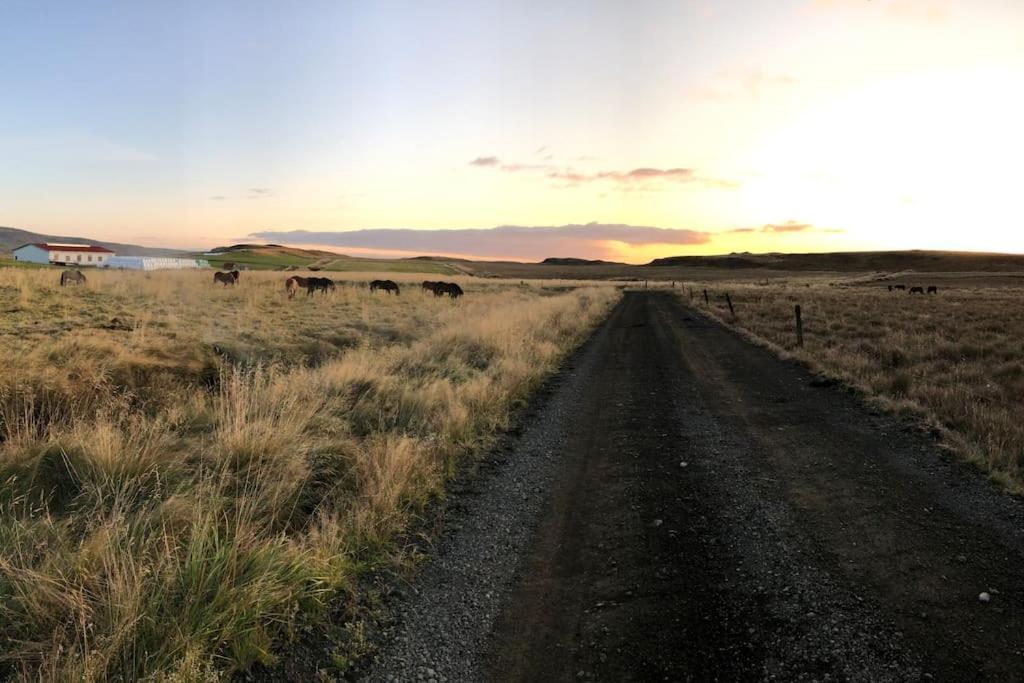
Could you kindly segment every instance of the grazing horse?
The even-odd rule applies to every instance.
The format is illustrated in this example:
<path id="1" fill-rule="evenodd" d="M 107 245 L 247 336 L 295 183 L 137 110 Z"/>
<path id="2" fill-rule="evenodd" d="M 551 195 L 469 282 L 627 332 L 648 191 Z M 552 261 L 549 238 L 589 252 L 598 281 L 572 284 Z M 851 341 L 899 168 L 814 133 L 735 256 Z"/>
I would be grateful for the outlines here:
<path id="1" fill-rule="evenodd" d="M 336 287 L 334 282 L 330 278 L 312 277 L 306 279 L 307 296 L 311 296 L 318 291 L 323 292 L 324 294 L 335 291 Z"/>
<path id="2" fill-rule="evenodd" d="M 422 291 L 428 291 L 436 294 L 436 288 L 442 283 L 433 281 L 424 281 L 421 286 Z"/>
<path id="3" fill-rule="evenodd" d="M 307 287 L 307 278 L 296 276 L 291 276 L 285 280 L 285 286 L 288 298 L 292 300 L 300 287 Z"/>
<path id="4" fill-rule="evenodd" d="M 239 279 L 239 271 L 235 270 L 229 272 L 218 272 L 214 273 L 214 284 L 220 283 L 226 287 L 235 285 Z"/>
<path id="5" fill-rule="evenodd" d="M 398 296 L 400 293 L 400 289 L 398 284 L 390 280 L 375 280 L 370 283 L 370 291 L 374 292 L 379 289 L 383 290 L 389 293 L 389 294 L 393 292 Z"/>
<path id="6" fill-rule="evenodd" d="M 69 284 L 82 285 L 86 284 L 86 279 L 83 273 L 77 270 L 67 270 L 62 273 L 60 279 L 60 286 L 64 287 Z"/>
<path id="7" fill-rule="evenodd" d="M 927 293 L 930 294 L 937 294 L 938 290 L 937 286 L 929 286 L 927 289 Z"/>
<path id="8" fill-rule="evenodd" d="M 447 282 L 441 282 L 435 291 L 435 295 L 439 296 L 447 294 L 449 296 L 453 299 L 463 296 L 464 292 L 458 284 Z"/>
<path id="9" fill-rule="evenodd" d="M 906 285 L 898 284 L 892 287 L 893 290 L 898 290 L 905 291 L 906 289 Z"/>
<path id="10" fill-rule="evenodd" d="M 916 293 L 920 294 L 924 294 L 925 292 L 924 288 L 919 286 L 915 286 L 910 288 L 909 293 L 910 294 L 912 295 Z"/>

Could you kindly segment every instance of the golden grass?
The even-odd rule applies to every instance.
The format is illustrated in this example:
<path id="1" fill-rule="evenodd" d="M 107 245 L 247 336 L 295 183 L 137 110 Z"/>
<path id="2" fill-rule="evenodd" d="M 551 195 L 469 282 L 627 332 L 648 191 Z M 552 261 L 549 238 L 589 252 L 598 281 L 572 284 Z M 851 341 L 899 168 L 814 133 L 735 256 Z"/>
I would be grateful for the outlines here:
<path id="1" fill-rule="evenodd" d="M 921 416 L 944 433 L 948 444 L 968 460 L 991 472 L 995 479 L 1020 491 L 1024 481 L 1024 360 L 1021 354 L 1021 339 L 1024 334 L 1024 311 L 1020 304 L 1024 291 L 1018 288 L 940 288 L 939 296 L 910 295 L 880 287 L 807 285 L 801 282 L 763 286 L 735 283 L 713 285 L 711 314 L 767 343 L 780 353 L 803 360 L 816 369 L 864 392 L 874 403 L 886 409 Z M 794 305 L 802 306 L 805 342 L 803 349 L 796 347 Z M 729 291 L 737 312 L 732 320 L 721 296 Z M 703 308 L 702 285 L 695 285 L 693 304 Z M 689 302 L 688 292 L 681 295 Z"/>
<path id="2" fill-rule="evenodd" d="M 152 677 L 173 680 L 211 679 L 273 659 L 300 619 L 318 617 L 328 605 L 356 599 L 361 572 L 394 559 L 393 541 L 430 499 L 439 495 L 457 464 L 487 444 L 518 402 L 605 316 L 618 295 L 614 288 L 460 280 L 468 295 L 458 302 L 422 295 L 414 278 L 388 275 L 406 285 L 401 296 L 370 295 L 360 277 L 327 296 L 286 300 L 282 274 L 244 272 L 238 288 L 213 287 L 210 272 L 124 273 L 89 271 L 86 287 L 60 290 L 56 271 L 2 269 L 0 275 L 0 625 L 0 678 L 90 681 Z"/>

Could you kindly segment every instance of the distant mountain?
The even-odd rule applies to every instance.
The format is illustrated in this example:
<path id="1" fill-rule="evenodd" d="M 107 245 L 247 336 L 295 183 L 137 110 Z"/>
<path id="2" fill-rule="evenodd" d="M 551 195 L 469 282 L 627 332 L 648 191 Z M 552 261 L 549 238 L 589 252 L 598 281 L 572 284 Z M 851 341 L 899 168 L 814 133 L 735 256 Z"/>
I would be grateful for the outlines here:
<path id="1" fill-rule="evenodd" d="M 761 269 L 795 271 L 866 272 L 880 271 L 957 272 L 1002 272 L 1024 269 L 1024 255 L 1010 254 L 911 250 L 913 251 L 847 252 L 799 254 L 770 253 L 766 254 L 736 253 L 718 256 L 679 256 L 656 259 L 648 265 L 657 267 L 684 266 L 730 269 Z"/>
<path id="2" fill-rule="evenodd" d="M 182 255 L 185 251 L 176 249 L 144 247 L 144 246 L 109 242 L 81 237 L 63 236 L 41 234 L 8 227 L 0 227 L 0 255 L 8 256 L 13 249 L 31 243 L 48 242 L 71 244 L 95 245 L 104 247 L 113 251 L 118 255 L 137 256 L 165 256 L 169 257 Z"/>
<path id="3" fill-rule="evenodd" d="M 540 262 L 544 265 L 626 265 L 621 263 L 602 260 L 590 260 L 578 258 L 566 257 L 549 257 Z"/>

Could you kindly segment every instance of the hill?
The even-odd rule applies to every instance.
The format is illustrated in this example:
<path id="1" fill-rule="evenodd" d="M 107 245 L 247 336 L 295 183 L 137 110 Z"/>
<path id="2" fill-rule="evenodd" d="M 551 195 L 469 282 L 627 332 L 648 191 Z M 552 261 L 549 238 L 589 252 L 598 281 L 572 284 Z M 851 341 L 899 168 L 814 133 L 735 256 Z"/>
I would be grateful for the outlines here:
<path id="1" fill-rule="evenodd" d="M 119 255 L 138 256 L 164 256 L 169 257 L 183 255 L 183 250 L 147 247 L 137 245 L 111 242 L 80 237 L 52 235 L 37 233 L 9 227 L 0 227 L 0 254 L 8 255 L 14 249 L 26 244 L 38 242 L 52 242 L 68 244 L 84 244 L 97 245 L 110 249 Z"/>
<path id="2" fill-rule="evenodd" d="M 786 254 L 776 253 L 762 254 L 736 253 L 720 256 L 679 256 L 656 259 L 648 265 L 655 267 L 696 267 L 730 269 L 761 269 L 795 271 L 847 272 L 900 271 L 935 272 L 1006 272 L 1024 268 L 1024 255 L 1010 254 L 913 250 L 907 251 L 853 252 Z"/>
<path id="3" fill-rule="evenodd" d="M 569 265 L 626 265 L 621 263 L 602 260 L 590 260 L 578 258 L 566 257 L 550 257 L 545 259 L 540 263 L 543 265 L 558 265 L 562 266 Z"/>
<path id="4" fill-rule="evenodd" d="M 446 263 L 424 259 L 361 259 L 329 251 L 291 247 L 274 244 L 237 244 L 229 246 L 215 248 L 197 256 L 208 260 L 212 266 L 220 268 L 229 263 L 256 270 L 306 270 L 310 269 L 332 272 L 400 272 L 434 274 L 453 274 L 460 271 Z"/>

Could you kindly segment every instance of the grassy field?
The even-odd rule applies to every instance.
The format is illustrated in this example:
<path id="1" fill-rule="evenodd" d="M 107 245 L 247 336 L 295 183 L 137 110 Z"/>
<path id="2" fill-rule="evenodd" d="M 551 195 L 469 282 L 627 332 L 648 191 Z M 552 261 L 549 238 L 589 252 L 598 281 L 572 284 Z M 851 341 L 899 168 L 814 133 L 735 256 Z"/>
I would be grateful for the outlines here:
<path id="1" fill-rule="evenodd" d="M 907 284 L 941 283 L 938 295 L 924 296 L 888 291 L 884 283 L 871 282 L 872 278 L 848 279 L 835 286 L 799 281 L 761 286 L 744 283 L 709 283 L 712 314 L 772 345 L 781 354 L 799 358 L 824 373 L 859 389 L 882 408 L 923 417 L 944 434 L 946 442 L 965 458 L 992 473 L 993 477 L 1016 491 L 1024 491 L 1024 361 L 1020 341 L 1024 333 L 1024 287 L 979 287 L 977 276 L 926 278 L 916 277 Z M 796 349 L 794 306 L 802 307 L 805 347 Z M 692 303 L 703 308 L 702 284 L 694 284 L 695 294 Z M 732 319 L 722 296 L 728 291 L 737 312 Z M 680 292 L 689 303 L 689 291 Z"/>
<path id="2" fill-rule="evenodd" d="M 442 495 L 447 476 L 486 444 L 538 382 L 604 317 L 618 296 L 614 288 L 508 284 L 459 279 L 467 295 L 457 302 L 422 295 L 411 275 L 402 296 L 369 295 L 362 277 L 341 285 L 333 295 L 286 299 L 282 274 L 246 272 L 235 288 L 213 287 L 209 272 L 88 272 L 88 286 L 60 290 L 55 270 L 0 269 L 0 580 L 0 679 L 62 680 L 213 679 L 273 660 L 300 626 L 341 608 L 356 623 L 364 573 L 406 561 L 393 541 L 430 499 Z M 344 652 L 335 660 L 340 671 L 348 662 Z"/>
<path id="3" fill-rule="evenodd" d="M 288 267 L 301 268 L 316 266 L 322 271 L 341 272 L 382 273 L 410 273 L 451 275 L 459 273 L 456 269 L 442 262 L 412 259 L 384 260 L 380 259 L 334 258 L 324 252 L 308 252 L 304 254 L 302 250 L 291 250 L 268 248 L 262 248 L 257 250 L 235 250 L 212 256 L 202 256 L 215 268 L 221 268 L 226 263 L 242 265 L 251 270 L 281 270 Z"/>

